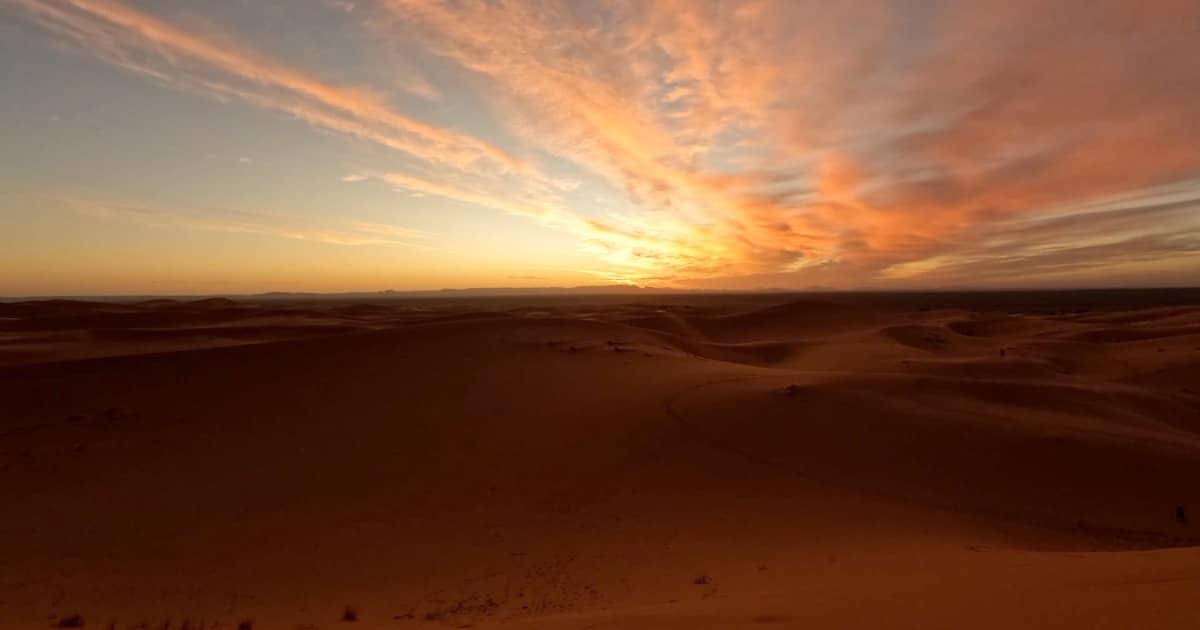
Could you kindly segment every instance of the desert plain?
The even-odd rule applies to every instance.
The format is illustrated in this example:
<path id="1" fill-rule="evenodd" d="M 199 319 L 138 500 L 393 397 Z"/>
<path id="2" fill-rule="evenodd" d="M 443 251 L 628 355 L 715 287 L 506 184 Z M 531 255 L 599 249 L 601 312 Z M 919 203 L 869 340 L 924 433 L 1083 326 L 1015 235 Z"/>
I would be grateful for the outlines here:
<path id="1" fill-rule="evenodd" d="M 132 302 L 48 300 L 0 303 L 0 629 L 68 627 L 160 630 L 374 628 L 648 629 L 728 628 L 1200 628 L 1200 289 L 1126 291 L 755 294 L 641 294 L 402 299 L 166 299 Z"/>

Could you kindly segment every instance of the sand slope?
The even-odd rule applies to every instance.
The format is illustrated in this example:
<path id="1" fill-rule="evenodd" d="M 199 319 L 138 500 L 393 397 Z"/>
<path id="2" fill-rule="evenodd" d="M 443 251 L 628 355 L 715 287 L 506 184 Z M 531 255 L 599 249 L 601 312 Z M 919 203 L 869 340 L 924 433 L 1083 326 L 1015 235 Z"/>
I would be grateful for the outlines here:
<path id="1" fill-rule="evenodd" d="M 1044 313 L 810 299 L 786 304 L 706 301 L 657 303 L 294 305 L 165 302 L 133 305 L 6 304 L 7 367 L 0 368 L 0 628 L 45 628 L 78 613 L 89 627 L 286 628 L 336 628 L 349 605 L 360 627 L 671 628 L 846 627 L 850 628 L 1195 627 L 1200 617 L 1200 337 L 1192 328 L 1196 310 L 1178 306 Z"/>

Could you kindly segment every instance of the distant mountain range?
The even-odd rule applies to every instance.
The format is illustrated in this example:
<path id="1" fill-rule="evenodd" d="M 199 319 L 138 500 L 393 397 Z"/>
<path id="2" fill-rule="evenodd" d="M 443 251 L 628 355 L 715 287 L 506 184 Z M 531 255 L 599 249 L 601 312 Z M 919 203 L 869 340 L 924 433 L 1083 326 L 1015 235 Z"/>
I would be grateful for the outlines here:
<path id="1" fill-rule="evenodd" d="M 278 300 L 282 301 L 334 299 L 341 300 L 361 300 L 484 297 L 559 295 L 618 295 L 641 294 L 694 293 L 718 292 L 712 291 L 629 285 L 591 285 L 570 287 L 489 287 L 454 289 L 420 290 L 392 290 L 361 292 L 272 292 L 249 294 L 215 293 L 209 294 L 175 295 L 154 294 L 150 295 L 90 296 L 70 295 L 11 297 L 0 297 L 0 301 L 14 301 L 60 299 L 131 302 L 159 299 L 171 299 L 194 300 L 208 298 L 228 298 L 242 300 Z"/>
<path id="2" fill-rule="evenodd" d="M 813 286 L 805 288 L 787 288 L 771 287 L 748 289 L 690 289 L 629 285 L 587 285 L 570 287 L 490 287 L 424 290 L 394 290 L 355 292 L 271 292 L 247 294 L 225 293 L 196 294 L 82 295 L 0 296 L 0 303 L 53 300 L 130 303 L 163 300 L 195 301 L 209 299 L 229 299 L 243 301 L 289 301 L 352 300 L 356 301 L 475 298 L 537 296 L 663 295 L 709 294 L 714 295 L 749 294 L 837 294 L 841 295 L 864 294 L 926 294 L 930 295 L 962 293 L 995 294 L 1064 293 L 1136 293 L 1173 292 L 1194 299 L 1200 287 L 1062 288 L 1041 288 L 1027 289 L 999 288 L 941 287 L 922 289 L 836 289 L 824 286 Z"/>
<path id="3" fill-rule="evenodd" d="M 492 297 L 537 295 L 611 295 L 665 293 L 694 293 L 702 291 L 655 287 L 645 287 L 633 285 L 590 285 L 570 287 L 486 287 L 455 289 L 417 290 L 390 290 L 371 292 L 315 293 L 311 292 L 271 292 L 245 296 L 231 296 L 251 299 L 266 300 L 348 299 L 390 299 L 477 297 Z"/>

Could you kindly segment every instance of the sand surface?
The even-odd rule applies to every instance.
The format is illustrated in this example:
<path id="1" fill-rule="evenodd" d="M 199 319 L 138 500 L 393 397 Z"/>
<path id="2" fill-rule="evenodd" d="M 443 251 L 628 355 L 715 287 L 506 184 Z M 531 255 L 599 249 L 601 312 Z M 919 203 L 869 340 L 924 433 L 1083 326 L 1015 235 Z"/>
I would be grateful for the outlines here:
<path id="1" fill-rule="evenodd" d="M 519 629 L 662 628 L 1200 628 L 1200 295 L 1196 291 L 1041 294 L 670 296 L 293 303 L 161 300 L 134 304 L 53 301 L 0 304 L 0 628 L 238 629 L 462 627 Z"/>

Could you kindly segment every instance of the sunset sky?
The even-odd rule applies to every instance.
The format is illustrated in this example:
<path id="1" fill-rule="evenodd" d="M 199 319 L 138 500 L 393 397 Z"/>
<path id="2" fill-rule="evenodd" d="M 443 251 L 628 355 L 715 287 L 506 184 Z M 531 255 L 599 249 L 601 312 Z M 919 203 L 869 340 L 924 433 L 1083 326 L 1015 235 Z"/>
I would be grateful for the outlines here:
<path id="1" fill-rule="evenodd" d="M 1200 1 L 1023 0 L 858 2 L 649 0 L 0 0 L 0 295 L 182 294 L 619 284 L 701 288 L 873 288 L 1175 286 L 1200 284 Z"/>

